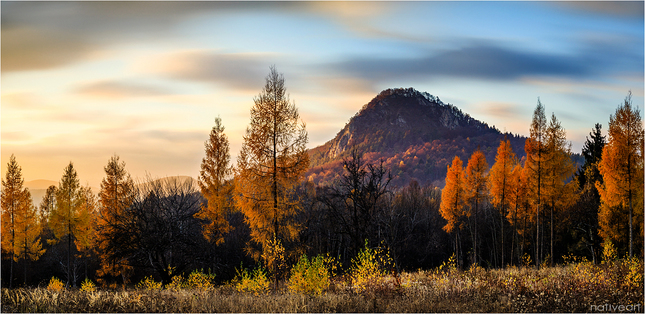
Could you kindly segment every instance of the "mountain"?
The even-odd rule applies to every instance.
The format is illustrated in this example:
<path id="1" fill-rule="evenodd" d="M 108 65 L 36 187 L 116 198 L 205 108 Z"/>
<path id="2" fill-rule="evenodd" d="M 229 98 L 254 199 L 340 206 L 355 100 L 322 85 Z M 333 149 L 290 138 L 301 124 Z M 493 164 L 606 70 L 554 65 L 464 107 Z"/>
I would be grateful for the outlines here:
<path id="1" fill-rule="evenodd" d="M 24 185 L 25 187 L 29 188 L 33 204 L 38 207 L 40 203 L 45 194 L 48 187 L 52 185 L 58 187 L 58 182 L 50 180 L 44 180 L 34 180 L 25 182 Z"/>
<path id="2" fill-rule="evenodd" d="M 385 89 L 363 107 L 334 138 L 323 145 L 309 150 L 311 167 L 306 174 L 307 178 L 317 184 L 331 184 L 342 172 L 342 159 L 348 157 L 352 148 L 356 148 L 366 162 L 377 163 L 382 159 L 386 168 L 390 169 L 393 178 L 392 184 L 397 187 L 402 187 L 415 180 L 422 184 L 433 184 L 443 188 L 447 167 L 455 155 L 460 157 L 465 165 L 473 152 L 479 147 L 485 155 L 489 166 L 493 165 L 497 148 L 501 140 L 508 138 L 519 159 L 525 156 L 524 149 L 525 137 L 500 132 L 499 130 L 473 118 L 453 105 L 442 102 L 439 98 L 425 92 L 420 92 L 412 88 Z"/>

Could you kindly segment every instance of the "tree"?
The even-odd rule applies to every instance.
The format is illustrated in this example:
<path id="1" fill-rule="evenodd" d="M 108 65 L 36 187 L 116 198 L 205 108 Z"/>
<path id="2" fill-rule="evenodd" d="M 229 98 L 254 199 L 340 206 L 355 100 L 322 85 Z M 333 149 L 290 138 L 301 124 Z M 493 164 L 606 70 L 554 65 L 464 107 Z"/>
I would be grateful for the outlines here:
<path id="1" fill-rule="evenodd" d="M 624 101 L 623 105 L 617 108 L 615 114 L 611 115 L 609 124 L 608 141 L 603 150 L 599 167 L 604 183 L 596 183 L 601 199 L 601 208 L 599 219 L 602 237 L 606 240 L 623 240 L 618 230 L 620 224 L 624 224 L 624 219 L 612 219 L 612 215 L 617 218 L 624 214 L 624 210 L 628 209 L 629 233 L 629 256 L 633 257 L 633 215 L 638 215 L 637 224 L 642 225 L 643 205 L 643 168 L 644 132 L 639 110 L 631 105 L 631 91 Z"/>
<path id="2" fill-rule="evenodd" d="M 44 253 L 41 246 L 39 237 L 40 233 L 38 221 L 36 214 L 31 201 L 31 196 L 29 190 L 23 186 L 24 182 L 21 172 L 21 168 L 18 164 L 14 155 L 12 154 L 9 161 L 5 177 L 1 182 L 2 186 L 1 197 L 2 219 L 2 234 L 1 245 L 2 251 L 10 254 L 10 276 L 9 287 L 12 288 L 13 276 L 13 263 L 22 258 L 26 261 L 28 259 L 35 260 Z M 25 270 L 25 282 L 26 280 L 26 268 Z"/>
<path id="3" fill-rule="evenodd" d="M 35 208 L 32 203 L 31 195 L 28 189 L 24 188 L 18 210 L 16 214 L 15 221 L 16 230 L 15 235 L 16 250 L 14 256 L 16 261 L 21 258 L 24 264 L 24 284 L 26 284 L 27 278 L 27 261 L 37 261 L 45 251 L 42 247 L 40 238 L 41 230 L 41 225 Z"/>
<path id="4" fill-rule="evenodd" d="M 467 216 L 474 216 L 473 251 L 474 249 L 474 263 L 478 263 L 478 257 L 477 253 L 478 249 L 477 243 L 478 233 L 478 213 L 480 206 L 485 200 L 488 193 L 488 188 L 487 184 L 488 178 L 487 169 L 488 171 L 488 165 L 485 156 L 478 148 L 471 156 L 466 167 L 466 173 L 467 201 L 471 203 L 473 211 Z"/>
<path id="5" fill-rule="evenodd" d="M 55 242 L 59 241 L 64 238 L 67 238 L 68 249 L 67 254 L 67 266 L 63 268 L 67 275 L 67 281 L 66 286 L 76 286 L 76 281 L 77 277 L 76 270 L 76 261 L 72 264 L 72 241 L 78 246 L 81 240 L 87 235 L 83 234 L 88 230 L 87 226 L 90 222 L 89 217 L 82 212 L 83 202 L 83 194 L 76 171 L 73 166 L 72 161 L 65 169 L 58 188 L 56 192 L 56 205 L 50 214 L 49 225 L 53 232 L 55 237 Z"/>
<path id="6" fill-rule="evenodd" d="M 590 251 L 592 260 L 596 264 L 598 255 L 600 251 L 600 238 L 598 232 L 599 228 L 598 221 L 598 213 L 600 206 L 600 196 L 595 182 L 602 184 L 602 179 L 598 167 L 606 141 L 601 131 L 602 125 L 597 123 L 587 137 L 582 149 L 582 154 L 586 161 L 576 174 L 576 178 L 581 191 L 577 206 L 575 206 L 570 210 L 571 220 L 574 227 L 571 231 L 574 237 L 579 239 L 579 246 L 583 246 Z"/>
<path id="7" fill-rule="evenodd" d="M 504 220 L 507 216 L 508 211 L 512 202 L 513 184 L 516 184 L 518 180 L 513 177 L 513 171 L 517 164 L 517 159 L 513 151 L 509 140 L 502 140 L 497 150 L 497 154 L 495 158 L 495 162 L 490 171 L 489 180 L 491 200 L 492 205 L 498 208 L 502 219 L 501 226 L 502 265 L 504 265 Z"/>
<path id="8" fill-rule="evenodd" d="M 452 161 L 452 165 L 447 167 L 446 184 L 442 191 L 440 208 L 441 216 L 448 222 L 442 229 L 449 233 L 455 232 L 455 250 L 458 260 L 460 260 L 459 230 L 464 227 L 463 218 L 466 214 L 464 209 L 466 205 L 468 193 L 467 192 L 467 184 L 462 161 L 456 155 Z"/>
<path id="9" fill-rule="evenodd" d="M 98 218 L 98 207 L 97 198 L 90 186 L 80 187 L 81 205 L 78 212 L 78 220 L 81 221 L 77 229 L 78 231 L 75 236 L 76 240 L 75 242 L 77 251 L 80 253 L 80 257 L 84 258 L 85 274 L 85 278 L 87 278 L 87 260 L 91 255 L 95 248 L 96 240 L 96 226 Z"/>
<path id="10" fill-rule="evenodd" d="M 206 157 L 202 159 L 200 175 L 198 181 L 202 194 L 206 200 L 206 204 L 202 204 L 200 212 L 195 216 L 208 222 L 204 227 L 203 234 L 206 239 L 214 241 L 217 244 L 221 244 L 224 240 L 224 235 L 230 231 L 231 227 L 225 216 L 229 209 L 229 204 L 232 193 L 233 186 L 227 181 L 232 173 L 232 169 L 230 165 L 229 141 L 221 124 L 221 120 L 218 116 L 215 120 L 215 125 L 212 129 L 208 140 L 205 144 Z"/>
<path id="11" fill-rule="evenodd" d="M 557 208 L 565 208 L 571 205 L 576 199 L 578 187 L 576 180 L 570 180 L 572 175 L 576 172 L 576 167 L 571 159 L 571 144 L 567 144 L 565 131 L 553 113 L 546 132 L 546 153 L 547 157 L 544 166 L 546 174 L 544 178 L 546 183 L 543 192 L 545 197 L 548 201 L 550 210 L 550 260 L 551 266 L 553 266 L 554 254 L 554 213 Z"/>
<path id="12" fill-rule="evenodd" d="M 110 249 L 110 244 L 115 235 L 125 232 L 127 226 L 126 222 L 132 218 L 127 216 L 127 210 L 133 202 L 135 195 L 135 191 L 134 182 L 125 168 L 125 162 L 120 161 L 119 157 L 115 155 L 111 157 L 104 169 L 106 176 L 102 181 L 99 196 L 100 207 L 97 222 L 97 237 L 96 239 L 97 247 L 101 255 L 101 268 L 98 272 L 99 277 L 114 276 L 120 276 L 125 285 L 128 281 L 128 273 L 132 271 L 132 267 L 124 260 L 110 258 L 113 253 Z"/>
<path id="13" fill-rule="evenodd" d="M 260 94 L 254 98 L 254 105 L 251 109 L 251 121 L 244 137 L 244 142 L 238 158 L 238 172 L 235 197 L 236 205 L 245 216 L 245 221 L 250 225 L 252 242 L 260 246 L 262 251 L 267 251 L 269 240 L 279 244 L 283 240 L 292 240 L 296 238 L 300 228 L 291 218 L 299 211 L 298 202 L 293 199 L 292 193 L 297 183 L 308 168 L 309 162 L 306 146 L 308 139 L 304 123 L 300 123 L 297 109 L 286 93 L 283 75 L 278 73 L 275 67 L 271 67 L 265 86 Z M 257 260 L 262 254 L 249 245 L 246 250 Z M 277 265 L 273 265 L 272 269 L 277 276 Z M 273 264 L 269 259 L 266 264 Z"/>
<path id="14" fill-rule="evenodd" d="M 173 273 L 182 273 L 201 255 L 203 238 L 199 221 L 194 215 L 200 210 L 200 205 L 203 200 L 197 188 L 196 182 L 191 178 L 182 179 L 174 177 L 154 180 L 150 178 L 136 186 L 135 195 L 130 205 L 122 211 L 118 211 L 111 213 L 113 221 L 111 237 L 104 242 L 104 254 L 110 264 L 117 265 L 126 264 L 127 266 L 151 269 L 160 276 L 164 284 L 170 283 Z"/>
<path id="15" fill-rule="evenodd" d="M 545 169 L 544 165 L 546 158 L 546 145 L 547 119 L 546 119 L 543 106 L 538 97 L 538 103 L 534 111 L 530 131 L 530 137 L 526 140 L 525 147 L 526 157 L 525 166 L 529 172 L 529 192 L 536 211 L 535 220 L 536 229 L 535 248 L 535 257 L 536 267 L 540 266 L 540 222 L 539 218 L 540 216 L 541 202 L 543 197 L 542 193 L 545 182 Z"/>
<path id="16" fill-rule="evenodd" d="M 382 238 L 376 238 L 385 232 L 383 228 L 385 197 L 389 192 L 388 187 L 392 179 L 391 175 L 385 168 L 382 161 L 377 165 L 370 163 L 366 163 L 356 149 L 352 149 L 350 158 L 343 158 L 343 166 L 344 172 L 340 179 L 329 188 L 327 192 L 320 197 L 321 202 L 325 205 L 339 233 L 349 237 L 349 255 L 353 256 L 358 253 L 366 240 L 379 244 Z"/>

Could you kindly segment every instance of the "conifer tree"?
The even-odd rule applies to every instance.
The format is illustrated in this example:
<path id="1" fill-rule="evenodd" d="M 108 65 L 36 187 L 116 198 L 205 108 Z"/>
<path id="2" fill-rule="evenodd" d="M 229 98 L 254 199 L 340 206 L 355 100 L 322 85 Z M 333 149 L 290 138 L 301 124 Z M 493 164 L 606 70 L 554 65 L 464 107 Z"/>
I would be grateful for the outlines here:
<path id="1" fill-rule="evenodd" d="M 254 98 L 254 105 L 251 109 L 251 121 L 246 133 L 241 151 L 238 157 L 238 173 L 235 186 L 236 190 L 235 197 L 237 208 L 243 213 L 251 231 L 252 242 L 261 247 L 260 251 L 248 245 L 247 250 L 256 260 L 263 255 L 269 257 L 264 260 L 273 271 L 277 285 L 277 264 L 273 262 L 279 257 L 260 253 L 279 252 L 282 240 L 295 240 L 301 227 L 292 219 L 299 210 L 299 205 L 292 195 L 296 185 L 309 166 L 309 159 L 306 148 L 308 138 L 304 123 L 301 124 L 297 108 L 286 93 L 283 75 L 278 73 L 275 67 L 271 67 L 265 86 L 260 94 Z"/>
<path id="2" fill-rule="evenodd" d="M 568 207 L 576 200 L 578 188 L 576 180 L 570 180 L 576 169 L 575 165 L 571 159 L 571 151 L 570 144 L 566 140 L 566 133 L 553 113 L 546 132 L 546 155 L 548 156 L 544 164 L 545 174 L 545 187 L 543 191 L 545 197 L 548 201 L 550 212 L 550 263 L 553 267 L 554 253 L 554 213 L 557 209 L 562 209 Z"/>
<path id="3" fill-rule="evenodd" d="M 487 169 L 488 171 L 488 165 L 484 155 L 479 148 L 471 156 L 466 167 L 467 199 L 471 204 L 471 211 L 468 216 L 474 216 L 473 250 L 474 252 L 474 262 L 478 263 L 478 214 L 480 207 L 485 200 L 488 194 L 488 188 L 487 184 L 488 178 Z"/>
<path id="4" fill-rule="evenodd" d="M 538 98 L 538 103 L 534 111 L 530 131 L 530 137 L 526 140 L 525 145 L 526 158 L 525 166 L 528 171 L 529 185 L 528 190 L 530 194 L 532 203 L 535 207 L 535 223 L 536 229 L 535 246 L 535 259 L 536 267 L 540 266 L 540 213 L 542 202 L 546 171 L 545 166 L 545 162 L 547 158 L 546 147 L 547 120 L 545 115 L 544 108 Z"/>
<path id="5" fill-rule="evenodd" d="M 82 234 L 88 230 L 86 225 L 90 222 L 81 210 L 83 205 L 83 195 L 77 174 L 71 161 L 65 169 L 63 176 L 60 180 L 56 195 L 56 205 L 50 214 L 49 221 L 49 225 L 53 232 L 55 239 L 52 243 L 59 241 L 66 237 L 68 246 L 67 257 L 67 267 L 65 270 L 67 274 L 67 281 L 66 286 L 76 286 L 75 276 L 75 269 L 72 268 L 72 241 L 76 245 L 80 239 L 86 235 Z"/>
<path id="6" fill-rule="evenodd" d="M 455 156 L 452 162 L 452 165 L 447 167 L 446 184 L 442 191 L 440 209 L 441 216 L 448 222 L 442 229 L 449 233 L 455 232 L 455 250 L 458 260 L 460 260 L 460 240 L 459 231 L 464 227 L 463 218 L 467 214 L 464 209 L 466 205 L 468 195 L 466 178 L 463 167 L 463 163 L 459 157 Z"/>
<path id="7" fill-rule="evenodd" d="M 41 225 L 37 215 L 36 209 L 33 205 L 30 192 L 26 187 L 22 192 L 20 204 L 15 219 L 16 230 L 15 234 L 16 250 L 14 254 L 15 262 L 22 258 L 24 269 L 24 284 L 26 284 L 27 278 L 27 261 L 37 261 L 46 251 L 42 247 L 40 238 L 41 230 Z"/>
<path id="8" fill-rule="evenodd" d="M 231 175 L 233 170 L 230 164 L 230 155 L 229 142 L 221 122 L 221 117 L 215 118 L 215 125 L 212 129 L 208 140 L 205 144 L 205 148 L 206 156 L 202 159 L 200 175 L 198 181 L 201 192 L 207 202 L 201 205 L 201 209 L 195 216 L 208 222 L 205 226 L 204 224 L 203 234 L 206 239 L 214 241 L 217 245 L 224 242 L 224 235 L 232 229 L 226 218 L 226 214 L 230 209 L 230 202 L 233 187 L 231 183 L 227 181 Z"/>
<path id="9" fill-rule="evenodd" d="M 601 236 L 606 240 L 623 240 L 623 236 L 618 231 L 619 226 L 625 223 L 623 218 L 627 213 L 629 225 L 629 257 L 633 256 L 634 229 L 632 217 L 637 216 L 636 222 L 640 228 L 642 239 L 643 203 L 643 167 L 644 133 L 643 126 L 638 108 L 632 107 L 631 96 L 631 91 L 622 105 L 617 108 L 615 114 L 611 115 L 609 124 L 608 141 L 603 150 L 599 167 L 604 183 L 596 182 L 601 199 L 601 210 L 599 216 L 599 222 L 601 229 Z"/>
<path id="10" fill-rule="evenodd" d="M 102 181 L 99 196 L 99 213 L 97 221 L 97 240 L 96 245 L 101 255 L 101 268 L 97 273 L 99 277 L 112 276 L 121 276 L 124 284 L 128 282 L 128 273 L 132 271 L 132 267 L 128 265 L 125 261 L 113 261 L 110 257 L 113 253 L 109 243 L 114 236 L 121 233 L 129 225 L 128 222 L 133 218 L 128 215 L 127 208 L 133 203 L 135 196 L 135 191 L 134 182 L 125 168 L 125 162 L 120 161 L 120 157 L 115 155 L 111 157 L 104 169 L 106 176 Z"/>
<path id="11" fill-rule="evenodd" d="M 25 181 L 22 177 L 21 168 L 18 164 L 14 155 L 12 154 L 9 161 L 5 177 L 1 182 L 2 186 L 1 197 L 2 220 L 1 235 L 1 246 L 2 250 L 10 255 L 10 274 L 9 287 L 12 288 L 13 278 L 13 263 L 18 261 L 21 258 L 25 260 L 29 259 L 34 260 L 44 253 L 41 246 L 39 237 L 40 231 L 37 218 L 33 207 L 29 190 L 23 186 Z"/>
<path id="12" fill-rule="evenodd" d="M 492 205 L 498 208 L 501 216 L 501 228 L 502 266 L 504 263 L 504 221 L 507 217 L 507 213 L 510 206 L 512 197 L 513 184 L 518 182 L 512 177 L 513 171 L 517 163 L 516 155 L 513 151 L 509 140 L 502 140 L 497 150 L 495 162 L 490 171 L 489 179 L 491 199 Z"/>

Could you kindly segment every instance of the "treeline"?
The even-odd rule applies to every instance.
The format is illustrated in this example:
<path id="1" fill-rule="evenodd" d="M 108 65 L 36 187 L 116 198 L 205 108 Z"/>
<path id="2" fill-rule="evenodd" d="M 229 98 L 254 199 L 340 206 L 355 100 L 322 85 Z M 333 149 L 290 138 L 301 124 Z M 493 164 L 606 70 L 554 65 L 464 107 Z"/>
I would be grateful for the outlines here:
<path id="1" fill-rule="evenodd" d="M 235 166 L 231 164 L 229 142 L 219 117 L 206 142 L 198 180 L 176 178 L 133 180 L 127 172 L 125 162 L 115 155 L 108 160 L 98 194 L 81 185 L 71 162 L 65 169 L 59 185 L 50 187 L 38 208 L 32 204 L 29 190 L 24 187 L 20 167 L 12 154 L 2 186 L 2 281 L 5 286 L 46 283 L 53 275 L 65 279 L 67 286 L 76 286 L 86 277 L 108 287 L 132 284 L 149 275 L 168 284 L 173 276 L 197 270 L 215 273 L 219 281 L 231 280 L 239 269 L 257 264 L 267 268 L 276 286 L 303 254 L 334 256 L 345 268 L 365 245 L 387 249 L 394 261 L 394 271 L 436 267 L 455 253 L 461 266 L 476 263 L 490 268 L 528 262 L 558 262 L 561 255 L 572 254 L 598 261 L 600 249 L 614 247 L 631 255 L 642 256 L 643 214 L 643 130 L 638 110 L 631 107 L 629 96 L 610 118 L 609 141 L 605 141 L 597 124 L 583 148 L 586 164 L 576 173 L 563 129 L 554 115 L 547 123 L 542 105 L 538 102 L 531 127 L 531 137 L 525 142 L 526 158 L 517 159 L 508 141 L 501 141 L 495 162 L 490 169 L 482 152 L 475 151 L 465 167 L 459 157 L 449 166 L 444 191 L 430 185 L 420 186 L 415 180 L 402 189 L 393 189 L 391 172 L 383 161 L 367 161 L 357 149 L 342 161 L 343 173 L 333 185 L 318 186 L 303 176 L 309 167 L 306 129 L 293 102 L 287 96 L 283 76 L 272 67 L 262 92 L 254 99 L 249 125 Z"/>

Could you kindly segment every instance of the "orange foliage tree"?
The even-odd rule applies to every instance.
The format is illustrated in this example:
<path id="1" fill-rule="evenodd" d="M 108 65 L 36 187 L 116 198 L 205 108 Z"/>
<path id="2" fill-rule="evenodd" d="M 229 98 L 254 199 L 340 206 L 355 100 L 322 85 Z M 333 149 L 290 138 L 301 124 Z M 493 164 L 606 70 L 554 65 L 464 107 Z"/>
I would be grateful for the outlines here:
<path id="1" fill-rule="evenodd" d="M 284 83 L 284 76 L 278 73 L 275 67 L 271 67 L 265 86 L 260 94 L 254 98 L 254 105 L 251 109 L 251 121 L 244 137 L 244 142 L 238 158 L 238 173 L 235 184 L 235 199 L 237 207 L 243 214 L 251 230 L 251 241 L 262 249 L 258 250 L 250 245 L 246 249 L 257 261 L 262 255 L 277 280 L 278 261 L 280 257 L 270 252 L 281 252 L 282 240 L 295 240 L 301 227 L 292 219 L 299 210 L 299 205 L 293 194 L 296 185 L 308 168 L 309 162 L 306 146 L 308 138 L 304 123 L 300 123 L 298 111 L 294 103 L 289 100 Z"/>
<path id="2" fill-rule="evenodd" d="M 623 104 L 617 108 L 615 114 L 610 116 L 608 141 L 603 150 L 599 168 L 604 183 L 596 182 L 601 199 L 601 207 L 599 215 L 600 234 L 606 241 L 611 240 L 625 243 L 624 235 L 619 232 L 620 228 L 625 225 L 625 220 L 629 220 L 629 256 L 633 257 L 633 244 L 634 240 L 633 233 L 633 216 L 639 217 L 635 221 L 640 228 L 641 238 L 643 233 L 642 225 L 643 217 L 643 167 L 644 133 L 643 126 L 638 108 L 632 107 L 630 91 Z"/>
<path id="3" fill-rule="evenodd" d="M 468 195 L 466 178 L 463 167 L 463 163 L 459 157 L 455 156 L 452 162 L 452 165 L 447 167 L 446 184 L 441 194 L 440 215 L 448 222 L 442 229 L 449 233 L 455 232 L 455 250 L 458 260 L 460 260 L 460 239 L 459 230 L 464 228 L 463 218 L 467 214 L 464 209 L 466 205 Z"/>
<path id="4" fill-rule="evenodd" d="M 11 155 L 7 170 L 6 177 L 2 181 L 2 199 L 1 203 L 2 209 L 2 237 L 1 246 L 3 251 L 10 254 L 10 276 L 9 287 L 12 288 L 13 274 L 13 262 L 22 259 L 25 263 L 25 284 L 27 273 L 27 260 L 37 260 L 45 251 L 42 247 L 40 240 L 40 226 L 35 207 L 33 206 L 30 193 L 28 189 L 23 187 L 24 181 L 21 175 L 21 167 L 18 165 L 14 155 Z"/>
<path id="5" fill-rule="evenodd" d="M 504 219 L 507 218 L 508 212 L 512 199 L 511 195 L 514 187 L 513 184 L 517 184 L 517 179 L 513 177 L 513 171 L 518 162 L 516 156 L 513 151 L 509 140 L 502 140 L 497 150 L 497 154 L 495 158 L 495 162 L 490 171 L 489 180 L 491 201 L 492 205 L 498 208 L 501 216 L 501 256 L 502 266 L 504 263 Z"/>
<path id="6" fill-rule="evenodd" d="M 124 260 L 115 260 L 111 258 L 112 252 L 114 248 L 110 247 L 110 241 L 116 234 L 120 234 L 123 229 L 128 225 L 127 220 L 131 219 L 127 214 L 127 209 L 133 202 L 135 195 L 135 191 L 134 182 L 125 168 L 125 162 L 120 161 L 119 157 L 115 155 L 111 157 L 104 169 L 106 176 L 101 183 L 101 188 L 99 194 L 99 214 L 97 224 L 97 230 L 96 245 L 101 257 L 101 268 L 97 272 L 100 281 L 105 281 L 101 277 L 112 276 L 120 276 L 125 284 L 128 282 L 128 274 L 132 271 L 132 267 Z"/>
<path id="7" fill-rule="evenodd" d="M 55 237 L 54 243 L 64 238 L 67 238 L 68 249 L 67 254 L 67 266 L 63 268 L 67 275 L 67 281 L 66 286 L 76 286 L 76 263 L 72 264 L 72 240 L 78 246 L 83 246 L 82 241 L 87 236 L 83 233 L 90 231 L 87 226 L 90 222 L 90 217 L 83 208 L 84 198 L 83 191 L 80 185 L 76 170 L 74 168 L 72 162 L 65 168 L 63 176 L 60 180 L 56 195 L 56 205 L 50 213 L 49 221 L 49 225 L 53 232 Z"/>
<path id="8" fill-rule="evenodd" d="M 546 143 L 547 121 L 544 110 L 544 107 L 538 98 L 538 103 L 533 113 L 532 122 L 530 128 L 530 137 L 526 140 L 525 145 L 526 158 L 525 167 L 528 171 L 528 190 L 532 205 L 535 206 L 535 218 L 536 234 L 534 246 L 535 248 L 535 257 L 536 267 L 540 266 L 540 213 L 542 201 L 544 197 L 543 193 L 545 182 L 546 170 L 545 163 L 548 158 L 546 151 Z"/>
<path id="9" fill-rule="evenodd" d="M 571 145 L 566 140 L 566 134 L 560 123 L 553 113 L 546 132 L 546 149 L 547 159 L 545 163 L 545 184 L 543 192 L 545 199 L 547 200 L 550 211 L 550 263 L 553 267 L 554 259 L 554 212 L 558 209 L 564 209 L 573 204 L 576 200 L 578 189 L 578 185 L 576 180 L 570 180 L 576 170 L 576 166 L 571 159 Z"/>
<path id="10" fill-rule="evenodd" d="M 233 187 L 231 183 L 227 181 L 232 173 L 232 168 L 230 164 L 229 142 L 221 122 L 221 117 L 215 118 L 215 125 L 212 129 L 208 140 L 205 144 L 206 157 L 202 159 L 200 175 L 198 181 L 202 194 L 206 199 L 206 204 L 201 204 L 201 209 L 195 216 L 208 222 L 204 227 L 203 234 L 206 239 L 214 241 L 217 245 L 224 242 L 224 235 L 231 230 L 231 226 L 225 216 L 229 210 Z"/>
<path id="11" fill-rule="evenodd" d="M 473 242 L 474 262 L 478 263 L 478 214 L 480 205 L 484 202 L 488 195 L 488 188 L 487 184 L 488 180 L 488 165 L 485 156 L 479 148 L 471 155 L 466 168 L 466 173 L 467 201 L 472 204 L 468 217 L 473 216 L 474 224 L 474 231 L 472 234 Z"/>

